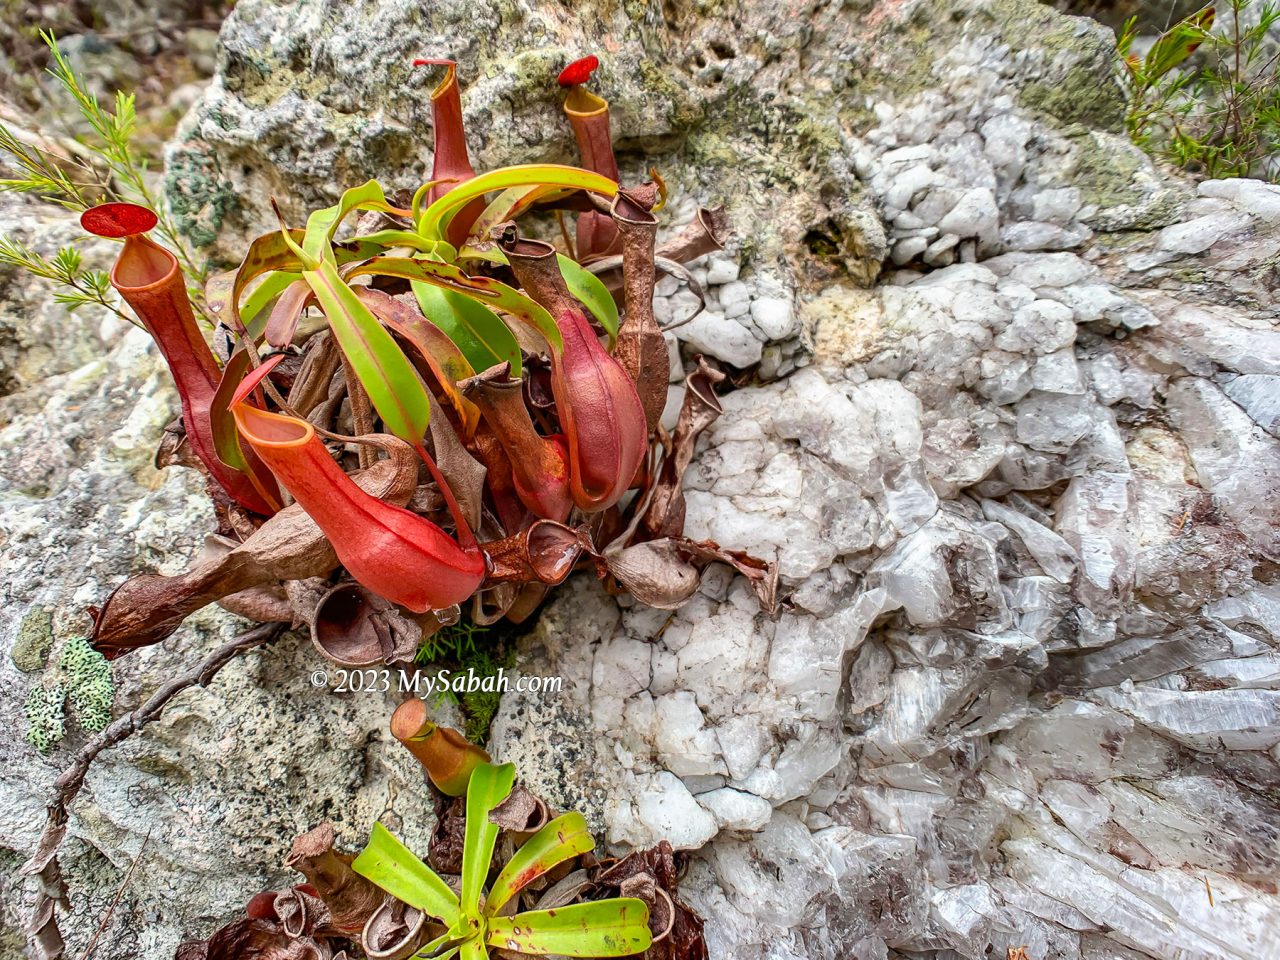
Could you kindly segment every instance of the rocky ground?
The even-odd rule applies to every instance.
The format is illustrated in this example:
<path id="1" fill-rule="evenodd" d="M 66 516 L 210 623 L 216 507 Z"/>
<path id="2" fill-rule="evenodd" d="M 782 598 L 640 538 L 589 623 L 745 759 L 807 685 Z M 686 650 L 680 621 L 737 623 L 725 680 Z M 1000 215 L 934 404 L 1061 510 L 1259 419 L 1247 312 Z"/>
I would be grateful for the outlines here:
<path id="1" fill-rule="evenodd" d="M 1193 182 L 1156 168 L 1124 139 L 1109 30 L 1023 0 L 902 0 L 730 10 L 710 5 L 421 4 L 240 1 L 224 29 L 218 75 L 169 148 L 168 191 L 191 236 L 227 259 L 282 198 L 295 216 L 373 174 L 391 188 L 412 185 L 429 163 L 426 85 L 406 64 L 416 54 L 458 57 L 478 167 L 573 156 L 549 80 L 566 59 L 598 51 L 629 175 L 658 164 L 680 202 L 670 221 L 679 225 L 695 202 L 727 202 L 739 229 L 732 245 L 696 268 L 711 293 L 705 313 L 673 331 L 682 362 L 703 351 L 741 374 L 689 475 L 689 533 L 778 558 L 790 602 L 776 622 L 758 615 L 746 584 L 724 572 L 674 616 L 613 600 L 584 578 L 564 588 L 520 646 L 519 670 L 566 677 L 565 696 L 505 698 L 490 746 L 548 796 L 587 812 L 611 843 L 644 845 L 664 836 L 695 853 L 684 890 L 706 917 L 713 958 L 999 957 L 1021 945 L 1033 959 L 1265 957 L 1279 939 L 1280 783 L 1280 332 L 1277 327 L 1280 190 L 1251 181 Z M 313 654 L 289 641 L 242 661 L 99 766 L 72 823 L 73 931 L 89 929 L 150 831 L 142 863 L 116 913 L 114 956 L 156 958 L 273 879 L 290 836 L 327 816 L 353 844 L 378 814 L 415 840 L 428 824 L 415 774 L 385 742 L 389 698 L 312 691 Z M 44 760 L 20 739 L 27 690 L 52 682 L 59 646 L 84 627 L 81 611 L 133 569 L 182 566 L 209 523 L 190 478 L 148 465 L 173 399 L 141 334 L 94 317 L 72 326 L 34 288 L 5 277 L 0 512 L 4 541 L 0 718 L 0 833 L 12 864 L 35 842 L 47 785 L 82 733 Z M 162 676 L 235 628 L 229 616 L 206 615 L 163 646 L 119 662 L 115 709 L 127 709 Z M 679 323 L 695 301 L 670 280 L 659 289 L 658 316 Z M 30 891 L 11 878 L 2 898 L 11 925 Z M 8 205 L 6 227 L 35 230 L 37 208 Z"/>

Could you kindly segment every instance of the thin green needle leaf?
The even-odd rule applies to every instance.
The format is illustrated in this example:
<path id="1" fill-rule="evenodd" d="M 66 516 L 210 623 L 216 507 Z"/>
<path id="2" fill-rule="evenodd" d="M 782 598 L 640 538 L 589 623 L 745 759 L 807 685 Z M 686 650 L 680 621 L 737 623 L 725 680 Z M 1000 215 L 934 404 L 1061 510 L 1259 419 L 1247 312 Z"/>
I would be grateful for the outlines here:
<path id="1" fill-rule="evenodd" d="M 1208 36 L 1214 20 L 1215 10 L 1211 7 L 1200 11 L 1180 21 L 1158 38 L 1152 45 L 1145 58 L 1144 65 L 1145 78 L 1150 82 L 1159 79 L 1188 59 Z"/>
<path id="2" fill-rule="evenodd" d="M 565 906 L 549 910 L 524 912 L 512 917 L 493 917 L 488 922 L 488 943 L 492 946 L 534 955 L 554 954 L 569 957 L 622 957 L 643 952 L 650 947 L 652 938 L 648 925 L 648 908 L 642 900 L 631 898 L 617 898 Z"/>
<path id="3" fill-rule="evenodd" d="M 513 764 L 482 764 L 473 771 L 468 787 L 466 802 L 466 817 L 461 886 L 461 904 L 463 915 L 476 917 L 479 913 L 479 899 L 488 875 L 500 827 L 489 819 L 491 812 L 507 798 L 514 784 L 515 769 Z"/>
<path id="4" fill-rule="evenodd" d="M 353 870 L 393 896 L 439 920 L 447 926 L 455 925 L 460 917 L 459 900 L 443 880 L 379 823 L 375 822 L 367 845 L 352 863 Z"/>
<path id="5" fill-rule="evenodd" d="M 584 817 L 580 813 L 570 812 L 550 822 L 516 851 L 493 883 L 484 910 L 486 916 L 494 916 L 522 889 L 564 861 L 593 849 L 595 844 Z"/>

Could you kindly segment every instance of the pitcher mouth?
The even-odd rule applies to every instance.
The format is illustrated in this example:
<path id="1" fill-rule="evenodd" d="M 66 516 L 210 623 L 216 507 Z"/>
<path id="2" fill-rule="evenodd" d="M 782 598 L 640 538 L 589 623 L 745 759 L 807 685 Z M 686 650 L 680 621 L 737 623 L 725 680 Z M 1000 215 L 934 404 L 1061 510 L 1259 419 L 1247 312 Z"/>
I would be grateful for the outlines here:
<path id="1" fill-rule="evenodd" d="M 305 421 L 261 410 L 243 403 L 236 403 L 232 409 L 238 428 L 254 445 L 277 448 L 294 448 L 308 444 L 315 435 L 314 427 Z"/>
<path id="2" fill-rule="evenodd" d="M 564 109 L 566 113 L 576 117 L 595 117 L 607 112 L 609 105 L 607 101 L 580 86 L 573 86 L 564 102 Z"/>
<path id="3" fill-rule="evenodd" d="M 174 255 L 142 235 L 126 237 L 124 248 L 111 271 L 111 282 L 123 293 L 134 293 L 164 286 L 173 280 L 179 269 L 178 261 Z"/>

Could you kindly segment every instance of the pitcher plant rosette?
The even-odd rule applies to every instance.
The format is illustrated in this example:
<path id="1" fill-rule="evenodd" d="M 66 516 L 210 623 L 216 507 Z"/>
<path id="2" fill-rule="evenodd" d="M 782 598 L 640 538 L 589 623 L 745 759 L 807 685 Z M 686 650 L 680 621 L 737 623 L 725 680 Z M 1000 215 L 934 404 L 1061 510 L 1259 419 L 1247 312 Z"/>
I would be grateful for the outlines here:
<path id="1" fill-rule="evenodd" d="M 193 566 L 177 576 L 141 575 L 120 585 L 94 614 L 93 645 L 110 659 L 165 639 L 190 614 L 212 602 L 255 620 L 308 626 L 321 653 L 346 667 L 410 660 L 426 637 L 462 616 L 479 625 L 527 620 L 557 583 L 581 566 L 594 570 L 609 590 L 667 610 L 694 594 L 708 563 L 727 562 L 751 580 L 763 609 L 775 609 L 776 570 L 764 561 L 684 536 L 683 478 L 699 434 L 722 413 L 714 390 L 724 375 L 698 358 L 669 431 L 662 422 L 669 384 L 668 345 L 651 307 L 659 269 L 697 286 L 684 263 L 722 246 L 726 223 L 722 211 L 706 210 L 660 246 L 656 240 L 666 191 L 662 179 L 622 186 L 611 143 L 608 102 L 587 89 L 595 59 L 572 63 L 559 77 L 583 166 L 517 165 L 476 175 L 468 157 L 455 64 L 446 60 L 415 61 L 444 75 L 432 93 L 435 156 L 431 180 L 414 192 L 388 196 L 375 180 L 346 191 L 334 206 L 314 211 L 302 228 L 285 225 L 252 241 L 239 267 L 209 280 L 205 305 L 218 322 L 211 347 L 193 312 L 177 257 L 148 237 L 156 215 L 131 203 L 102 204 L 81 216 L 87 231 L 123 241 L 110 281 L 154 338 L 178 388 L 182 416 L 156 460 L 201 469 L 216 508 L 218 528 Z M 529 221 L 543 226 L 554 242 L 533 237 Z"/>
<path id="2" fill-rule="evenodd" d="M 558 813 L 516 778 L 514 765 L 497 763 L 458 733 L 425 721 L 422 701 L 410 700 L 398 710 L 391 731 L 421 760 L 432 786 L 436 818 L 424 861 L 377 821 L 358 856 L 338 848 L 333 824 L 324 822 L 295 839 L 283 866 L 303 876 L 303 883 L 255 894 L 237 916 L 205 938 L 179 944 L 174 960 L 348 960 L 359 955 L 371 960 L 520 958 L 542 956 L 596 958 L 633 956 L 649 960 L 708 960 L 702 920 L 680 897 L 679 884 L 684 858 L 666 842 L 616 858 L 598 851 L 585 816 L 573 811 Z"/>

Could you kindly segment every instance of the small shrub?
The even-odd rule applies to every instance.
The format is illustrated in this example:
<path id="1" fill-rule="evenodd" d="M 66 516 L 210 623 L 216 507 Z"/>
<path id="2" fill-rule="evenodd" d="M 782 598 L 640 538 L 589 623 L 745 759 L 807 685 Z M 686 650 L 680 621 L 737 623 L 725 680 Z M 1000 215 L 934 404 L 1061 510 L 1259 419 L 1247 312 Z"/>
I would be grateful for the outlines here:
<path id="1" fill-rule="evenodd" d="M 1127 128 L 1134 142 L 1155 156 L 1189 170 L 1212 178 L 1254 176 L 1275 180 L 1280 174 L 1280 51 L 1270 32 L 1280 23 L 1280 3 L 1251 0 L 1229 0 L 1225 5 L 1206 7 L 1179 22 L 1158 37 L 1144 57 L 1132 53 L 1137 36 L 1136 17 L 1127 22 L 1119 37 L 1120 78 L 1128 97 Z"/>

